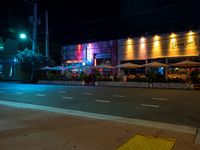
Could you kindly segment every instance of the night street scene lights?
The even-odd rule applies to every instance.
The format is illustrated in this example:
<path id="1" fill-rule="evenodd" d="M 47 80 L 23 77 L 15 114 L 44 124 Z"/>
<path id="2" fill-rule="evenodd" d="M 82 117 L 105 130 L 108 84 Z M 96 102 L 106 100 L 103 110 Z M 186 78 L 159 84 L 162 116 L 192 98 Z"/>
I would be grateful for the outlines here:
<path id="1" fill-rule="evenodd" d="M 27 35 L 24 33 L 20 33 L 19 35 L 20 39 L 24 40 L 27 39 Z"/>
<path id="2" fill-rule="evenodd" d="M 26 33 L 26 32 L 22 32 L 18 34 L 19 40 L 25 42 L 26 42 L 32 45 L 32 49 L 33 51 L 35 47 L 34 44 L 33 40 L 30 38 L 29 34 Z M 35 51 L 34 50 L 34 52 L 35 52 Z"/>

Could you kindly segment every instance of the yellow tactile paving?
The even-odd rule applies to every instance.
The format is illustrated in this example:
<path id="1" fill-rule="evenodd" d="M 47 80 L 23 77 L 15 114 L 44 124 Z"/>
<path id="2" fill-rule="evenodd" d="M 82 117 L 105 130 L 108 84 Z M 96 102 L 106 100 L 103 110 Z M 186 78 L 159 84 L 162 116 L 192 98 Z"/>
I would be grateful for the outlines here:
<path id="1" fill-rule="evenodd" d="M 117 149 L 118 150 L 171 150 L 176 141 L 175 139 L 169 138 L 164 139 L 166 138 L 164 138 L 148 136 L 138 135 L 135 136 L 126 143 Z"/>

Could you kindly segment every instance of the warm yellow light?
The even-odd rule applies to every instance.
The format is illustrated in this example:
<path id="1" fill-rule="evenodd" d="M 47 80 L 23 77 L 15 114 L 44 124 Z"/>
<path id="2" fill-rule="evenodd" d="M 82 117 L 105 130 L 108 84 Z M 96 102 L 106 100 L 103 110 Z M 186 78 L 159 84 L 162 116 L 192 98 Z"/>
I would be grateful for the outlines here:
<path id="1" fill-rule="evenodd" d="M 170 37 L 173 38 L 175 38 L 177 35 L 175 33 L 171 33 Z"/>
<path id="2" fill-rule="evenodd" d="M 157 35 L 155 35 L 154 38 L 155 41 L 158 41 L 160 37 Z"/>
<path id="3" fill-rule="evenodd" d="M 143 37 L 141 37 L 140 40 L 141 43 L 145 42 L 145 38 Z"/>
<path id="4" fill-rule="evenodd" d="M 154 43 L 154 47 L 159 47 L 160 45 L 159 41 L 155 41 Z"/>
<path id="5" fill-rule="evenodd" d="M 195 33 L 193 31 L 189 31 L 188 34 L 189 35 L 193 35 Z"/>
<path id="6" fill-rule="evenodd" d="M 133 39 L 129 38 L 128 38 L 126 42 L 128 44 L 132 44 L 133 43 Z"/>
<path id="7" fill-rule="evenodd" d="M 134 53 L 134 43 L 133 39 L 129 38 L 125 41 L 126 45 L 125 43 L 126 47 L 125 50 L 125 59 L 130 60 L 128 59 L 133 59 Z"/>

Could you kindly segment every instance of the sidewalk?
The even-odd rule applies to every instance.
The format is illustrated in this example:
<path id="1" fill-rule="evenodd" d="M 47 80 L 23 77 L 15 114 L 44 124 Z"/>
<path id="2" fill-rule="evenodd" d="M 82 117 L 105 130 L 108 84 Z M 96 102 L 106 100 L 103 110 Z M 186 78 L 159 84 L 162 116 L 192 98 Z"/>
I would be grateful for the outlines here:
<path id="1" fill-rule="evenodd" d="M 0 106 L 0 149 L 5 150 L 117 150 L 120 146 L 124 144 L 137 134 L 165 138 L 171 138 L 176 139 L 176 142 L 172 149 L 175 150 L 200 150 L 200 145 L 193 144 L 195 136 L 196 135 L 190 134 L 158 129 L 139 126 L 122 123 L 118 123 L 110 121 L 106 121 L 86 118 L 74 116 L 70 116 L 62 114 L 49 112 L 30 109 L 21 109 L 12 107 Z"/>

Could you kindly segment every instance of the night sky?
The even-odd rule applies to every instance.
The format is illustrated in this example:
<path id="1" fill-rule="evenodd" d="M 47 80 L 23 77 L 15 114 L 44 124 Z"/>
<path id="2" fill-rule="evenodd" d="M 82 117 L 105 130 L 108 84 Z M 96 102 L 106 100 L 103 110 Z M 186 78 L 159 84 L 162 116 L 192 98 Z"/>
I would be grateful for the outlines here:
<path id="1" fill-rule="evenodd" d="M 175 32 L 195 29 L 199 29 L 200 25 L 199 13 L 200 5 L 200 0 L 83 0 L 56 0 L 38 0 L 39 11 L 39 15 L 41 19 L 41 23 L 38 28 L 39 32 L 38 33 L 40 41 L 44 41 L 44 10 L 48 10 L 49 14 L 49 23 L 50 41 L 59 44 L 68 44 L 89 42 L 102 40 L 122 38 L 133 36 L 142 36 L 162 33 Z M 28 20 L 28 16 L 32 14 L 32 6 L 22 0 L 0 0 L 0 36 L 15 38 L 17 33 L 21 30 L 25 30 L 31 34 L 32 26 Z"/>

